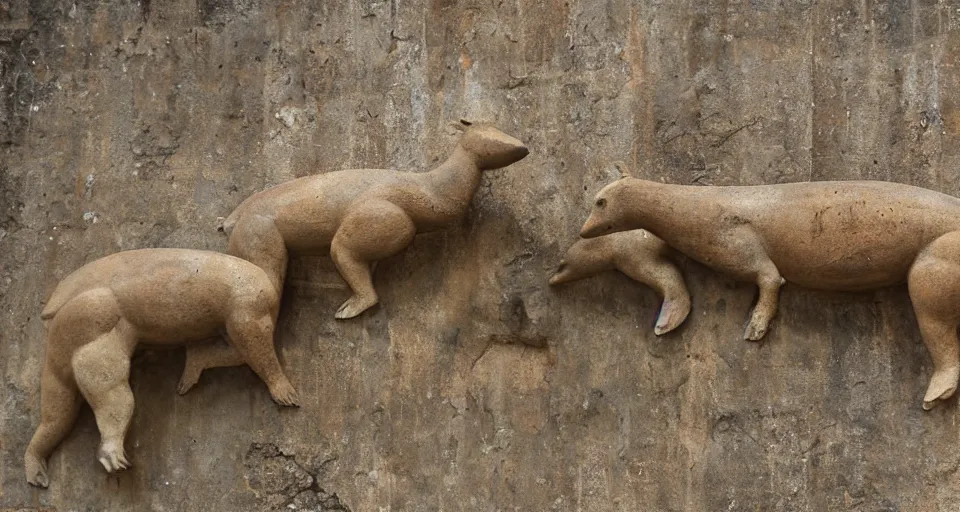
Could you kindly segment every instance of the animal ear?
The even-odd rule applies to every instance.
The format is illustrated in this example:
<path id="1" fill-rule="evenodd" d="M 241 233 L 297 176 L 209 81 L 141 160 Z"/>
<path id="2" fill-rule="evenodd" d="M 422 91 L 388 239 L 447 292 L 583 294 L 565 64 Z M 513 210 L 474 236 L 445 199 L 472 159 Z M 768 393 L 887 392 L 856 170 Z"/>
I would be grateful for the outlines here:
<path id="1" fill-rule="evenodd" d="M 617 170 L 620 174 L 620 179 L 629 177 L 633 177 L 629 169 L 623 161 L 617 161 L 612 164 Z"/>
<path id="2" fill-rule="evenodd" d="M 459 119 L 459 121 L 451 122 L 449 126 L 456 132 L 466 132 L 467 128 L 473 125 L 473 123 L 465 119 Z"/>

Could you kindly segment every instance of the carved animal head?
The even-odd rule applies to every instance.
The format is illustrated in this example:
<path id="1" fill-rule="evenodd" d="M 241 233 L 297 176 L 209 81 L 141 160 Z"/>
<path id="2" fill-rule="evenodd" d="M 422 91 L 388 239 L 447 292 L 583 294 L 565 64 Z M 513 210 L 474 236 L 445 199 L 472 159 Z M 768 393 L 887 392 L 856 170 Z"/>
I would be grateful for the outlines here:
<path id="1" fill-rule="evenodd" d="M 488 124 L 473 124 L 465 121 L 461 121 L 466 128 L 465 132 L 459 142 L 459 147 L 474 156 L 478 166 L 482 170 L 490 170 L 505 167 L 522 159 L 529 154 L 528 148 L 519 140 L 507 134 Z"/>
<path id="2" fill-rule="evenodd" d="M 552 286 L 566 283 L 593 276 L 603 271 L 613 268 L 608 240 L 603 237 L 587 239 L 580 239 L 569 248 L 554 274 L 548 282 Z"/>
<path id="3" fill-rule="evenodd" d="M 625 192 L 631 181 L 637 181 L 633 178 L 625 177 L 606 186 L 596 195 L 590 216 L 581 228 L 580 236 L 584 238 L 590 238 L 634 228 L 638 226 L 628 226 L 625 214 Z"/>

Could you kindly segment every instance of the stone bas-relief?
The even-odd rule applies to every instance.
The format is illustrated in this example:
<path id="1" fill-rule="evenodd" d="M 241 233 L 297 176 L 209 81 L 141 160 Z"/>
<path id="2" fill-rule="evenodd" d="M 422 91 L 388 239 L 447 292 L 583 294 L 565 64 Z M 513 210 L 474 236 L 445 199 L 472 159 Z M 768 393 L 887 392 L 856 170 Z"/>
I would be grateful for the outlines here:
<path id="1" fill-rule="evenodd" d="M 690 296 L 681 273 L 674 262 L 675 253 L 663 240 L 641 229 L 614 233 L 604 236 L 579 240 L 568 249 L 556 272 L 550 279 L 549 283 L 554 286 L 590 277 L 604 271 L 616 269 L 633 279 L 652 288 L 663 299 L 654 329 L 655 335 L 662 335 L 675 329 L 687 318 L 691 307 Z"/>
<path id="2" fill-rule="evenodd" d="M 460 220 L 465 214 L 480 183 L 482 172 L 507 166 L 524 158 L 529 152 L 522 142 L 492 126 L 462 121 L 464 132 L 452 153 L 440 166 L 428 172 L 420 173 L 380 169 L 344 170 L 292 180 L 253 195 L 241 203 L 224 222 L 223 230 L 230 235 L 228 253 L 257 264 L 268 273 L 278 293 L 282 290 L 289 251 L 310 254 L 329 249 L 336 267 L 353 292 L 334 315 L 338 320 L 355 317 L 379 301 L 372 282 L 372 265 L 381 259 L 397 254 L 411 243 L 416 233 L 439 230 Z M 236 366 L 244 362 L 230 345 L 208 344 L 187 349 L 186 365 L 178 392 L 186 394 L 206 368 Z"/>
<path id="3" fill-rule="evenodd" d="M 705 187 L 663 184 L 632 178 L 623 178 L 604 187 L 597 195 L 590 215 L 580 235 L 589 238 L 629 229 L 644 228 L 664 239 L 671 247 L 716 270 L 758 285 L 760 295 L 745 332 L 745 339 L 760 340 L 777 310 L 779 288 L 787 281 L 809 288 L 842 291 L 860 291 L 907 282 L 909 293 L 926 347 L 932 356 L 934 371 L 923 400 L 925 410 L 954 394 L 960 374 L 960 347 L 957 335 L 960 307 L 960 199 L 918 187 L 877 181 L 820 182 L 754 186 Z"/>
<path id="4" fill-rule="evenodd" d="M 49 321 L 45 361 L 41 383 L 41 422 L 24 454 L 27 482 L 44 488 L 49 484 L 45 464 L 50 453 L 70 431 L 84 398 L 93 409 L 101 438 L 97 458 L 110 473 L 130 466 L 124 447 L 124 439 L 134 410 L 134 398 L 129 385 L 130 360 L 139 342 L 160 345 L 204 340 L 225 333 L 236 351 L 267 385 L 274 400 L 282 405 L 297 406 L 298 396 L 281 367 L 274 348 L 273 335 L 280 300 L 271 280 L 259 267 L 241 259 L 214 252 L 180 249 L 145 249 L 117 253 L 89 263 L 72 273 L 58 285 L 40 316 Z"/>
<path id="5" fill-rule="evenodd" d="M 289 251 L 301 253 L 314 253 L 328 249 L 338 270 L 353 292 L 352 296 L 340 306 L 335 316 L 341 320 L 355 317 L 379 301 L 371 279 L 371 264 L 400 252 L 411 243 L 415 234 L 440 229 L 462 219 L 479 185 L 482 171 L 505 167 L 525 157 L 529 152 L 522 142 L 489 125 L 472 125 L 464 121 L 466 129 L 452 153 L 439 167 L 424 173 L 403 172 L 381 169 L 346 170 L 305 177 L 287 182 L 253 195 L 241 203 L 224 222 L 223 230 L 230 235 L 228 252 L 256 264 L 268 272 L 277 290 L 282 289 Z"/>

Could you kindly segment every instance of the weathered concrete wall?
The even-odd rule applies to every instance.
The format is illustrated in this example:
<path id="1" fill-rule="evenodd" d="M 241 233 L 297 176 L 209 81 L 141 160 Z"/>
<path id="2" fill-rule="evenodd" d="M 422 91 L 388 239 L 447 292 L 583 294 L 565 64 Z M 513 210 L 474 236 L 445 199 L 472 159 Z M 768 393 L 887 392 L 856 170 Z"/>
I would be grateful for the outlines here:
<path id="1" fill-rule="evenodd" d="M 211 0 L 72 2 L 0 0 L 0 403 L 0 508 L 51 507 L 60 510 L 258 510 L 293 506 L 316 510 L 547 510 L 701 511 L 714 510 L 955 510 L 960 494 L 956 400 L 929 413 L 919 407 L 931 368 L 903 288 L 847 296 L 784 288 L 780 313 L 763 345 L 740 339 L 755 291 L 691 263 L 684 266 L 695 309 L 683 328 L 658 340 L 652 334 L 656 295 L 615 273 L 551 291 L 545 277 L 575 237 L 594 192 L 618 175 L 618 161 L 651 180 L 712 185 L 865 178 L 899 181 L 960 195 L 960 7 L 949 2 L 769 1 L 317 1 Z M 51 460 L 51 489 L 38 491 L 25 484 L 21 456 L 39 418 L 38 384 L 46 332 L 38 314 L 57 281 L 87 261 L 121 250 L 148 247 L 226 248 L 214 222 L 255 190 L 306 174 L 356 167 L 430 168 L 457 140 L 449 124 L 461 118 L 491 121 L 529 144 L 532 154 L 516 166 L 488 173 L 465 221 L 444 232 L 419 236 L 409 250 L 380 264 L 376 278 L 383 304 L 354 321 L 334 321 L 333 312 L 348 294 L 327 257 L 294 260 L 278 331 L 280 355 L 305 404 L 300 410 L 279 410 L 248 368 L 212 370 L 186 397 L 174 394 L 183 352 L 145 352 L 137 357 L 132 379 L 138 407 L 127 443 L 135 468 L 107 477 L 93 457 L 99 437 L 89 409 Z"/>

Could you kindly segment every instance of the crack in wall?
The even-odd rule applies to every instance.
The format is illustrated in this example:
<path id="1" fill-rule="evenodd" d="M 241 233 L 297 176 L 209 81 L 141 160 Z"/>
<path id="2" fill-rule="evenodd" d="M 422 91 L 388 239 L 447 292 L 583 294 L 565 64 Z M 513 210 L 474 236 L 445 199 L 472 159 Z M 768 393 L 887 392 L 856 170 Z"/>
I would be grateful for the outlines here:
<path id="1" fill-rule="evenodd" d="M 244 459 L 244 464 L 249 470 L 245 476 L 249 487 L 257 497 L 273 510 L 282 511 L 296 510 L 322 512 L 334 511 L 351 512 L 350 508 L 342 502 L 336 493 L 330 493 L 320 487 L 318 475 L 324 472 L 324 468 L 337 460 L 337 456 L 328 457 L 321 461 L 312 472 L 296 461 L 295 455 L 285 453 L 274 443 L 252 443 Z"/>

